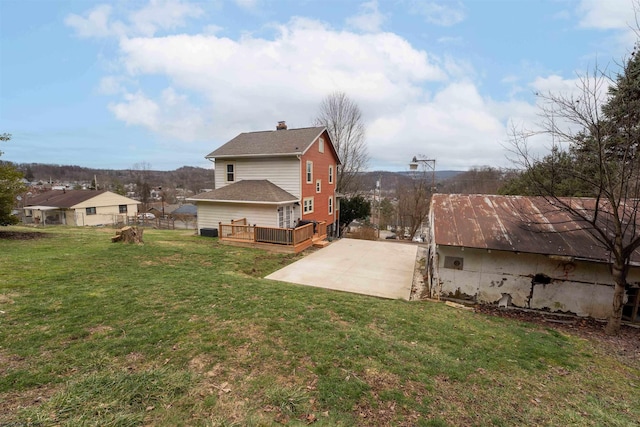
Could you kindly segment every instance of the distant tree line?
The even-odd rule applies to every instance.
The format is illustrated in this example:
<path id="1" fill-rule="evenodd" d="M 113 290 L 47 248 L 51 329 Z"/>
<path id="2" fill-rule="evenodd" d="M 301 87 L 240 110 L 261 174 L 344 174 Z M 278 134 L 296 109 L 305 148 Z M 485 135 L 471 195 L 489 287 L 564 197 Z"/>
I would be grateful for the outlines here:
<path id="1" fill-rule="evenodd" d="M 148 193 L 153 187 L 162 187 L 168 190 L 174 188 L 182 188 L 191 192 L 196 193 L 203 189 L 214 187 L 214 172 L 210 169 L 186 166 L 170 171 L 164 171 L 152 170 L 149 164 L 143 163 L 134 165 L 131 169 L 114 170 L 106 169 L 95 169 L 72 165 L 43 164 L 39 163 L 18 163 L 13 165 L 16 169 L 24 174 L 25 179 L 31 182 L 85 182 L 89 183 L 90 188 L 96 189 L 96 180 L 98 189 L 106 189 L 123 195 L 126 190 L 125 186 L 129 184 L 135 184 L 141 193 Z"/>

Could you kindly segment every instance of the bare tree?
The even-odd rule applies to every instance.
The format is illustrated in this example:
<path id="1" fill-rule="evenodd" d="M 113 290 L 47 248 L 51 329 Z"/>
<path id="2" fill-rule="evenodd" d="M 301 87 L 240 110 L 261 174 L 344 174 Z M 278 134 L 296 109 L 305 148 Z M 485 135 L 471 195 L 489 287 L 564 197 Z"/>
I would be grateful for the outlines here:
<path id="1" fill-rule="evenodd" d="M 431 196 L 435 190 L 431 174 L 427 169 L 427 165 L 422 165 L 420 169 L 415 172 L 411 181 L 407 182 L 400 182 L 396 191 L 398 199 L 398 212 L 403 234 L 407 228 L 408 233 L 411 237 L 415 236 L 428 216 Z"/>
<path id="2" fill-rule="evenodd" d="M 132 170 L 134 174 L 136 181 L 135 180 L 136 188 L 136 195 L 142 203 L 142 207 L 144 212 L 146 212 L 149 206 L 151 194 L 151 186 L 149 182 L 149 177 L 151 169 L 151 164 L 147 162 L 141 162 L 133 165 Z"/>
<path id="3" fill-rule="evenodd" d="M 522 168 L 526 186 L 532 194 L 542 196 L 559 209 L 567 213 L 610 254 L 610 270 L 615 286 L 611 312 L 606 328 L 606 333 L 615 334 L 620 329 L 627 278 L 632 257 L 637 257 L 640 244 L 640 52 L 636 49 L 623 67 L 623 72 L 613 79 L 608 76 L 605 70 L 599 69 L 578 79 L 577 90 L 574 94 L 538 94 L 540 101 L 541 130 L 535 132 L 513 129 L 511 133 L 512 146 L 518 163 Z M 542 158 L 533 155 L 527 142 L 532 134 L 546 134 L 552 138 L 552 153 Z M 590 196 L 590 199 L 567 197 L 577 195 Z"/>
<path id="4" fill-rule="evenodd" d="M 315 120 L 315 125 L 326 127 L 342 164 L 337 167 L 336 185 L 337 191 L 341 193 L 357 193 L 359 189 L 355 178 L 359 172 L 365 170 L 369 159 L 365 137 L 365 129 L 360 108 L 343 92 L 334 92 L 323 99 L 318 115 Z"/>
<path id="5" fill-rule="evenodd" d="M 475 167 L 468 170 L 443 181 L 438 187 L 438 192 L 448 194 L 499 194 L 500 189 L 508 180 L 511 176 L 512 172 L 508 170 L 486 166 L 481 167 Z"/>

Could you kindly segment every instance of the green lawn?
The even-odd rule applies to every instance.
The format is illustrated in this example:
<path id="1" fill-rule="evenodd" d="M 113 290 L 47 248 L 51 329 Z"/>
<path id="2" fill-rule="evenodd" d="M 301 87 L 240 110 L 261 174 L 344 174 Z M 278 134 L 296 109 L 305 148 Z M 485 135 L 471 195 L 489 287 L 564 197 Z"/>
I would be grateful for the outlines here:
<path id="1" fill-rule="evenodd" d="M 0 425 L 17 426 L 124 426 L 147 425 L 176 426 L 350 425 L 465 426 L 475 425 L 632 426 L 640 424 L 640 366 L 627 366 L 599 351 L 594 343 L 534 325 L 480 315 L 434 303 L 393 301 L 268 281 L 260 278 L 297 258 L 220 245 L 216 239 L 197 237 L 190 232 L 145 230 L 144 245 L 111 244 L 112 229 L 44 228 L 44 238 L 24 240 L 0 240 Z M 27 228 L 10 227 L 0 231 L 35 231 Z"/>

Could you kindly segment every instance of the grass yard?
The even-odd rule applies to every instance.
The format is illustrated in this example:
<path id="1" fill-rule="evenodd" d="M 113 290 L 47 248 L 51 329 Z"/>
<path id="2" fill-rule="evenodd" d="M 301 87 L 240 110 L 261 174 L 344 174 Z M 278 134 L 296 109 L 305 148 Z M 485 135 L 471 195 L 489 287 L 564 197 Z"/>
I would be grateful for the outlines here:
<path id="1" fill-rule="evenodd" d="M 145 230 L 144 245 L 111 244 L 112 229 L 50 228 L 40 230 L 42 239 L 0 239 L 0 426 L 267 426 L 272 425 L 363 426 L 518 426 L 525 425 L 572 426 L 635 426 L 640 424 L 640 367 L 610 357 L 593 342 L 539 326 L 462 311 L 437 303 L 393 301 L 268 281 L 260 278 L 297 259 L 293 256 L 219 245 L 217 239 L 195 237 L 192 231 Z M 10 227 L 0 230 L 33 233 L 34 229 Z"/>

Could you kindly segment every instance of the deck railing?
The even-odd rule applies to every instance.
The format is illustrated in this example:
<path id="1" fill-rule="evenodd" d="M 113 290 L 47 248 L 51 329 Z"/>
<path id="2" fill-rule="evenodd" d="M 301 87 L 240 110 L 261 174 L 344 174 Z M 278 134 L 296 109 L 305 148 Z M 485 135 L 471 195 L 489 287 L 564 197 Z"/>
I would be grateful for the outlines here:
<path id="1" fill-rule="evenodd" d="M 292 231 L 294 231 L 293 236 L 293 244 L 296 245 L 304 241 L 312 238 L 314 234 L 313 229 L 313 225 L 314 224 L 310 223 L 297 228 Z"/>
<path id="2" fill-rule="evenodd" d="M 317 228 L 316 231 L 318 236 L 326 236 L 327 234 L 327 226 L 326 221 L 322 221 L 317 224 Z"/>
<path id="3" fill-rule="evenodd" d="M 255 229 L 256 227 L 248 225 L 239 225 L 225 224 L 219 223 L 219 236 L 224 239 L 224 238 L 241 240 L 250 241 L 255 241 Z"/>
<path id="4" fill-rule="evenodd" d="M 312 223 L 293 229 L 244 225 L 240 225 L 242 220 L 236 220 L 229 224 L 225 224 L 219 223 L 219 235 L 221 239 L 236 240 L 242 241 L 295 246 L 307 240 L 312 239 L 314 232 Z M 245 223 L 247 219 L 243 219 Z"/>

